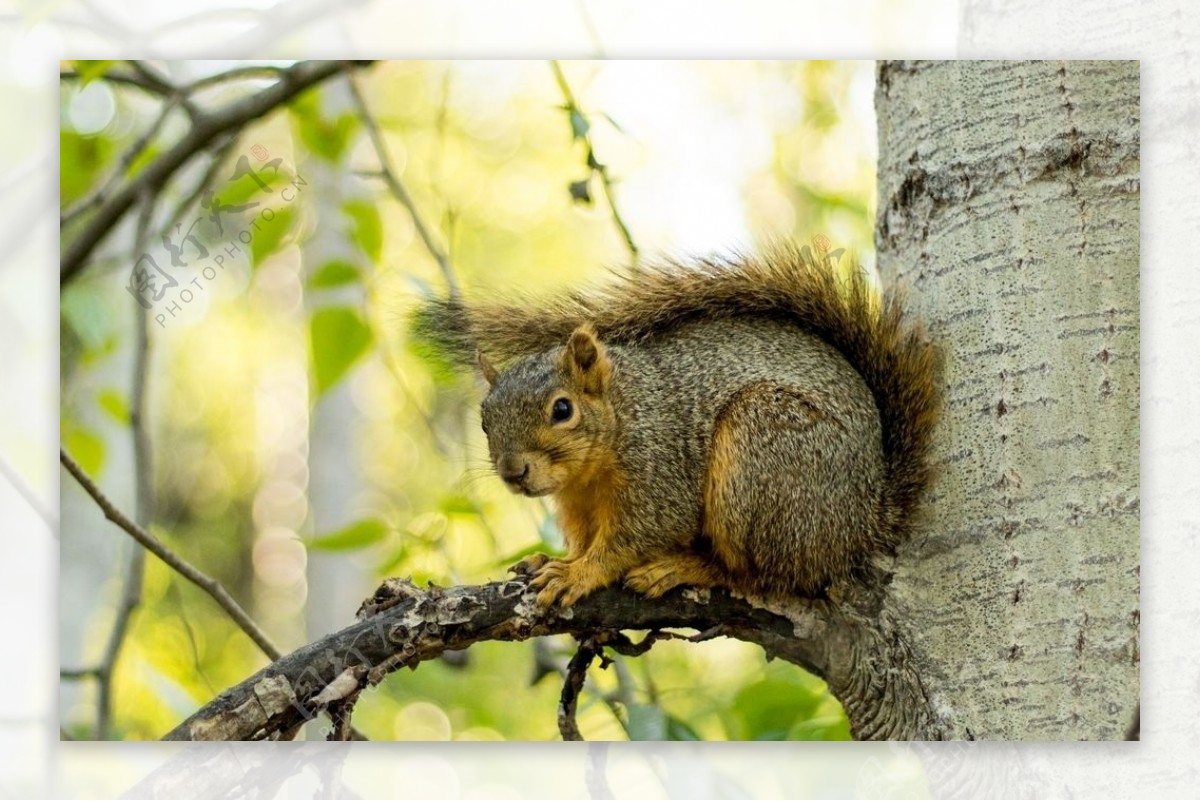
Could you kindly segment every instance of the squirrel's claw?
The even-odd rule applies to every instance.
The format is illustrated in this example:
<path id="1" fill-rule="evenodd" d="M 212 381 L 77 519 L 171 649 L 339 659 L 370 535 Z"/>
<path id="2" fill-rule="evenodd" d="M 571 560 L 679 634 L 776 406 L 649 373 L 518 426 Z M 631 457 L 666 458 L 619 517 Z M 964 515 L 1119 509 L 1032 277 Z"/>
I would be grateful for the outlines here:
<path id="1" fill-rule="evenodd" d="M 522 559 L 508 568 L 508 572 L 512 573 L 518 576 L 531 576 L 536 574 L 548 563 L 552 561 L 552 557 L 546 554 L 540 553 L 534 553 Z"/>
<path id="2" fill-rule="evenodd" d="M 570 575 L 571 571 L 568 563 L 557 560 L 546 561 L 529 584 L 532 588 L 540 590 L 537 597 L 538 604 L 542 606 L 552 606 L 556 604 L 568 606 L 574 603 L 583 593 L 579 592 L 577 587 L 572 586 Z"/>

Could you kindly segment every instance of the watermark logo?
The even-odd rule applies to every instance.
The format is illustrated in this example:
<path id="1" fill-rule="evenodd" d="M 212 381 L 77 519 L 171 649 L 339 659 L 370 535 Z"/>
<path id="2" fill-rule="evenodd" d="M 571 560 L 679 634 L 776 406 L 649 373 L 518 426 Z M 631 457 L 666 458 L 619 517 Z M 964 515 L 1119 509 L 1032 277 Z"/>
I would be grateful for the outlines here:
<path id="1" fill-rule="evenodd" d="M 307 183 L 295 170 L 284 170 L 282 158 L 272 158 L 264 146 L 255 143 L 250 152 L 261 165 L 254 167 L 246 155 L 241 155 L 221 191 L 226 194 L 246 187 L 238 182 L 248 181 L 255 185 L 251 196 L 241 203 L 225 203 L 215 190 L 204 191 L 199 204 L 204 213 L 197 216 L 186 226 L 180 221 L 171 231 L 162 235 L 161 250 L 142 253 L 135 262 L 126 288 L 161 327 L 182 315 L 190 304 L 208 290 L 209 283 L 230 266 L 248 260 L 254 239 L 279 221 L 281 208 L 293 202 Z"/>

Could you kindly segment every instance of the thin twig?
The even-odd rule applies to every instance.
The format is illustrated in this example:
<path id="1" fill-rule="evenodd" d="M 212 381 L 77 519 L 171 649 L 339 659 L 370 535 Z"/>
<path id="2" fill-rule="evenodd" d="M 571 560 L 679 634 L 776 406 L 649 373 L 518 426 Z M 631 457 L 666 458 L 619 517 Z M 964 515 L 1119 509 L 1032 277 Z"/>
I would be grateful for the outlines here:
<path id="1" fill-rule="evenodd" d="M 304 91 L 344 69 L 345 63 L 332 61 L 320 62 L 300 62 L 281 72 L 279 80 L 259 92 L 231 103 L 225 107 L 196 116 L 191 127 L 180 140 L 102 202 L 77 236 L 64 245 L 60 259 L 60 285 L 65 285 L 83 269 L 95 248 L 111 231 L 145 190 L 156 192 L 187 162 L 222 134 L 242 130 L 248 123 L 269 113 Z M 371 62 L 350 62 L 357 67 Z"/>
<path id="2" fill-rule="evenodd" d="M 144 427 L 144 416 L 149 343 L 146 314 L 136 300 L 133 305 L 135 325 L 135 352 L 130 411 L 130 423 L 133 441 L 135 485 L 135 522 L 143 528 L 150 526 L 153 512 L 152 473 L 150 446 Z M 145 551 L 135 543 L 130 543 L 131 551 L 124 578 L 122 594 L 118 604 L 114 621 L 99 668 L 96 739 L 108 739 L 113 709 L 113 678 L 133 613 L 141 603 L 145 566 Z M 143 199 L 134 240 L 134 254 L 140 253 L 146 246 L 155 203 L 153 194 L 147 193 Z"/>
<path id="3" fill-rule="evenodd" d="M 148 130 L 133 143 L 119 158 L 117 163 L 107 177 L 92 191 L 78 200 L 60 214 L 60 230 L 83 213 L 101 204 L 107 197 L 114 187 L 124 176 L 126 171 L 157 135 L 171 114 L 180 103 L 181 97 L 175 96 L 166 100 L 160 113 Z"/>
<path id="4" fill-rule="evenodd" d="M 111 69 L 98 79 L 111 83 L 132 86 L 156 97 L 166 97 L 171 94 L 171 90 L 165 90 L 160 86 L 140 75 L 135 72 Z M 74 70 L 60 70 L 59 76 L 61 81 L 78 81 L 83 79 L 82 75 Z"/>
<path id="5" fill-rule="evenodd" d="M 281 653 L 262 630 L 229 594 L 220 583 L 209 577 L 172 551 L 158 539 L 131 520 L 117 508 L 96 484 L 65 450 L 60 449 L 60 461 L 101 509 L 107 519 L 122 529 L 178 573 L 203 590 L 215 601 L 269 658 L 277 660 Z"/>
<path id="6" fill-rule="evenodd" d="M 420 213 L 411 195 L 394 171 L 380 127 L 368 107 L 351 73 L 346 72 L 351 95 L 380 162 L 380 174 L 392 194 L 407 210 L 420 237 L 427 250 L 437 263 L 447 285 L 450 298 L 456 301 L 460 296 L 460 289 L 447 253 L 435 240 L 429 227 Z"/>
<path id="7" fill-rule="evenodd" d="M 131 542 L 130 560 L 126 566 L 120 601 L 116 605 L 116 615 L 100 663 L 96 707 L 96 740 L 107 740 L 113 715 L 113 678 L 134 610 L 142 603 L 143 575 L 145 571 L 145 550 Z M 149 526 L 152 504 L 150 481 L 150 446 L 143 429 L 143 414 L 145 402 L 145 372 L 149 346 L 149 334 L 146 330 L 146 317 L 139 305 L 133 305 L 134 327 L 138 333 L 134 342 L 133 367 L 133 389 L 130 408 L 130 425 L 133 433 L 134 513 L 138 526 Z M 154 212 L 154 196 L 148 193 L 142 201 L 142 210 L 139 214 L 137 233 L 133 238 L 133 254 L 142 252 L 150 234 L 150 219 Z"/>
<path id="8" fill-rule="evenodd" d="M 639 250 L 616 204 L 612 181 L 609 175 L 607 166 L 596 157 L 591 136 L 589 131 L 575 132 L 573 121 L 572 126 L 574 134 L 584 141 L 586 148 L 586 163 L 590 170 L 599 177 L 613 220 L 630 254 L 633 266 L 638 264 Z M 560 65 L 557 60 L 550 60 L 550 64 L 557 84 L 563 96 L 566 110 L 572 118 L 577 117 L 590 125 L 590 121 L 583 113 Z"/>
<path id="9" fill-rule="evenodd" d="M 586 677 L 587 670 L 598 655 L 600 648 L 591 637 L 580 639 L 577 651 L 568 664 L 559 703 L 557 715 L 558 727 L 564 741 L 580 741 L 584 739 L 579 730 L 576 718 L 578 699 Z"/>
<path id="10" fill-rule="evenodd" d="M 138 60 L 129 60 L 128 63 L 131 69 L 146 82 L 146 84 L 165 96 L 174 96 L 179 94 L 179 88 L 172 84 L 168 78 L 149 66 L 146 62 Z"/>
<path id="11" fill-rule="evenodd" d="M 212 160 L 202 176 L 191 191 L 175 209 L 162 227 L 162 232 L 170 231 L 199 200 L 212 185 L 216 179 L 219 171 L 230 153 L 235 149 L 240 137 L 236 132 L 229 135 L 212 149 L 213 153 Z"/>
<path id="12" fill-rule="evenodd" d="M 98 678 L 100 674 L 100 667 L 92 667 L 90 668 L 60 668 L 60 679 L 74 681 L 93 678 Z"/>
<path id="13" fill-rule="evenodd" d="M 278 79 L 284 71 L 284 68 L 268 65 L 253 65 L 233 69 L 220 73 L 200 78 L 184 86 L 181 91 L 189 95 L 222 84 L 235 81 L 270 79 Z"/>

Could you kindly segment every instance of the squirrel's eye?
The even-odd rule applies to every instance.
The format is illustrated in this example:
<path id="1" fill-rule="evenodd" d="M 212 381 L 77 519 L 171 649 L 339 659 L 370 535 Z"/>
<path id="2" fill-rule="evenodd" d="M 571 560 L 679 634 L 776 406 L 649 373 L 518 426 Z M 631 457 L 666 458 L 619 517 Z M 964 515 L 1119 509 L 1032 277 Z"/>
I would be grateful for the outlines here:
<path id="1" fill-rule="evenodd" d="M 551 412 L 551 418 L 553 422 L 564 422 L 570 419 L 572 415 L 572 406 L 570 401 L 566 398 L 559 398 L 554 402 Z"/>

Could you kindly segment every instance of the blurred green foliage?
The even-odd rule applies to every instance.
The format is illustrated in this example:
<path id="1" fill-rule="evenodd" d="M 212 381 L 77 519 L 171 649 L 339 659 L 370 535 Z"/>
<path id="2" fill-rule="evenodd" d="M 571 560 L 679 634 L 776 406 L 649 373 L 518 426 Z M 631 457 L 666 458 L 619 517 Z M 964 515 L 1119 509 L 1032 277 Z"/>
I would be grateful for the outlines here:
<path id="1" fill-rule="evenodd" d="M 146 426 L 153 445 L 154 533 L 229 589 L 287 650 L 310 640 L 313 611 L 330 609 L 344 626 L 380 578 L 398 574 L 441 584 L 493 580 L 522 555 L 561 542 L 549 507 L 507 495 L 489 474 L 476 409 L 480 388 L 429 352 L 406 342 L 404 321 L 419 297 L 446 291 L 441 273 L 417 234 L 410 216 L 378 179 L 379 161 L 343 87 L 333 80 L 244 132 L 214 190 L 221 204 L 252 205 L 235 223 L 270 207 L 275 215 L 201 287 L 181 315 L 152 325 Z M 865 250 L 873 225 L 872 125 L 857 101 L 871 66 L 845 63 L 706 63 L 671 67 L 659 99 L 650 80 L 642 103 L 668 103 L 668 90 L 689 99 L 655 131 L 635 102 L 611 109 L 592 99 L 637 92 L 627 68 L 610 82 L 605 64 L 565 64 L 579 108 L 568 107 L 546 64 L 381 63 L 359 77 L 398 174 L 447 250 L 465 292 L 540 291 L 592 279 L 628 260 L 627 247 L 602 196 L 575 186 L 602 159 L 622 214 L 643 254 L 679 247 L 670 225 L 693 202 L 712 213 L 693 180 L 720 178 L 737 205 L 697 224 L 739 230 L 764 241 L 826 234 L 837 246 Z M 849 739 L 846 717 L 821 681 L 790 664 L 765 662 L 759 649 L 736 641 L 663 642 L 645 656 L 591 669 L 579 708 L 584 737 L 625 739 Z M 555 708 L 571 641 L 486 643 L 387 680 L 358 703 L 354 723 L 374 739 L 556 739 Z M 266 660 L 203 594 L 151 558 L 115 680 L 114 737 L 156 738 L 215 694 L 264 665 Z M 120 502 L 127 503 L 134 481 L 130 416 L 136 304 L 126 287 L 134 259 L 132 232 L 123 232 L 62 295 L 62 444 Z M 60 176 L 64 208 L 95 189 L 154 120 L 160 108 L 130 86 L 103 87 L 115 97 L 113 118 L 90 134 L 75 128 L 80 93 L 104 82 L 113 62 L 77 62 L 83 81 L 63 84 Z M 72 523 L 96 518 L 78 489 L 64 482 L 63 567 L 89 578 L 90 602 L 62 628 L 64 663 L 96 664 L 108 635 L 123 574 L 112 527 Z M 656 148 L 705 140 L 713 123 L 756 140 L 763 157 L 724 165 L 722 149 L 677 175 L 657 173 Z M 91 737 L 97 696 L 88 680 L 63 683 L 62 725 L 72 736 Z M 267 192 L 249 179 L 232 180 L 232 161 L 257 146 L 281 160 Z M 124 172 L 134 176 L 187 128 L 179 110 Z M 155 222 L 163 227 L 203 170 L 180 174 L 157 198 Z M 229 84 L 205 95 L 204 102 L 222 103 L 262 86 Z M 230 234 L 207 242 L 212 253 L 237 244 Z M 320 443 L 326 426 L 341 433 L 335 449 Z M 687 117 L 692 107 L 707 109 L 708 120 Z M 712 146 L 742 148 L 736 137 Z M 279 190 L 295 181 L 291 201 Z M 205 214 L 192 206 L 183 222 Z"/>

